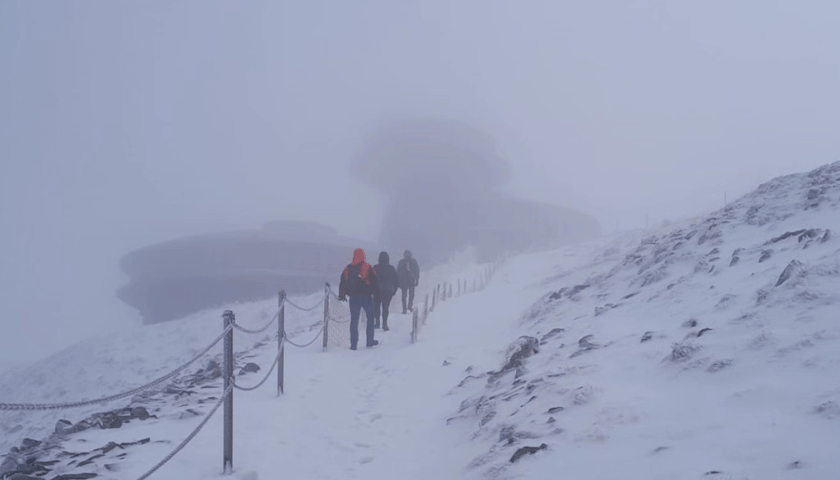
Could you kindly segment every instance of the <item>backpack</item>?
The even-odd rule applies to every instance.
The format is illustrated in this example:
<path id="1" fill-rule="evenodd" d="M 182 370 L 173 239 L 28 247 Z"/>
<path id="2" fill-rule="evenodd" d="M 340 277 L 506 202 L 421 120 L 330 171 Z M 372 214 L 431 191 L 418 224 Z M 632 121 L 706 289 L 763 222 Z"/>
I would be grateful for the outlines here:
<path id="1" fill-rule="evenodd" d="M 350 264 L 347 268 L 348 275 L 347 284 L 347 291 L 356 294 L 366 291 L 369 287 L 369 283 L 365 281 L 361 274 L 361 268 L 362 264 Z"/>

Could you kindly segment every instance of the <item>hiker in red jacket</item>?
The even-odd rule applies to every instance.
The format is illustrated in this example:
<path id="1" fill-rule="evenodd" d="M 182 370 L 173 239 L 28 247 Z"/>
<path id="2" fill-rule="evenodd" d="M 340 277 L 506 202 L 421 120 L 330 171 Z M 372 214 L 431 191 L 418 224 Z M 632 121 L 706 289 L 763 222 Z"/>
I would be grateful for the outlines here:
<path id="1" fill-rule="evenodd" d="M 378 291 L 378 283 L 376 273 L 373 267 L 365 262 L 365 252 L 360 248 L 356 248 L 354 252 L 352 263 L 347 266 L 342 273 L 339 285 L 339 301 L 346 301 L 349 295 L 349 305 L 351 317 L 350 328 L 351 349 L 356 351 L 358 342 L 358 327 L 360 310 L 364 309 L 367 318 L 366 331 L 366 347 L 372 347 L 378 345 L 378 341 L 374 339 L 374 310 L 373 295 Z"/>

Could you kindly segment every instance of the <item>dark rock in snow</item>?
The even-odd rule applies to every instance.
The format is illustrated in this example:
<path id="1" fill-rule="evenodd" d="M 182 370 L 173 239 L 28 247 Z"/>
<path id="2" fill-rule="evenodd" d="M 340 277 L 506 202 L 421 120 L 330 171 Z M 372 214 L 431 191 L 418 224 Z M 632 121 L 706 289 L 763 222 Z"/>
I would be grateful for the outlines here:
<path id="1" fill-rule="evenodd" d="M 787 465 L 786 469 L 790 470 L 803 468 L 802 467 L 804 466 L 803 462 L 799 461 L 794 461 Z"/>
<path id="2" fill-rule="evenodd" d="M 43 443 L 40 441 L 34 440 L 29 438 L 25 438 L 22 440 L 21 447 L 23 449 L 28 449 L 36 447 L 41 445 Z"/>
<path id="3" fill-rule="evenodd" d="M 777 237 L 773 238 L 764 244 L 767 245 L 773 244 L 786 239 L 793 236 L 798 236 L 804 233 L 807 230 L 803 229 L 802 230 L 792 231 L 787 232 Z"/>
<path id="4" fill-rule="evenodd" d="M 539 352 L 539 341 L 534 337 L 526 336 L 522 336 L 509 346 L 509 351 L 510 353 L 507 361 L 500 371 L 494 373 L 502 373 L 522 367 L 525 359 Z"/>
<path id="5" fill-rule="evenodd" d="M 762 250 L 761 253 L 759 260 L 759 264 L 771 258 L 772 254 L 772 250 Z"/>
<path id="6" fill-rule="evenodd" d="M 564 407 L 560 406 L 556 407 L 553 407 L 549 409 L 547 413 L 550 414 L 552 414 L 560 412 L 564 410 Z"/>
<path id="7" fill-rule="evenodd" d="M 693 328 L 697 326 L 698 325 L 698 321 L 695 319 L 691 319 L 683 323 L 683 327 Z"/>
<path id="8" fill-rule="evenodd" d="M 86 480 L 97 477 L 97 473 L 79 473 L 77 474 L 67 474 L 56 476 L 51 480 Z"/>
<path id="9" fill-rule="evenodd" d="M 674 362 L 683 362 L 693 357 L 701 348 L 700 346 L 689 343 L 674 343 L 672 346 L 672 351 L 667 360 Z"/>
<path id="10" fill-rule="evenodd" d="M 652 332 L 649 331 L 644 333 L 641 339 L 641 342 L 639 343 L 643 343 L 652 339 L 653 337 L 653 332 Z"/>
<path id="11" fill-rule="evenodd" d="M 831 231 L 827 229 L 823 235 L 820 241 L 820 243 L 824 243 L 828 241 L 829 240 L 831 235 Z"/>
<path id="12" fill-rule="evenodd" d="M 778 287 L 784 283 L 792 276 L 798 271 L 802 264 L 796 260 L 792 260 L 785 269 L 780 276 L 775 286 Z"/>
<path id="13" fill-rule="evenodd" d="M 131 411 L 132 416 L 141 420 L 145 420 L 149 418 L 151 416 L 150 415 L 146 409 L 147 408 L 141 407 L 134 407 Z"/>
<path id="14" fill-rule="evenodd" d="M 562 328 L 554 328 L 543 336 L 540 341 L 540 344 L 543 344 L 545 342 L 549 339 L 559 335 L 566 331 Z"/>
<path id="15" fill-rule="evenodd" d="M 799 243 L 803 242 L 806 239 L 812 239 L 817 237 L 821 232 L 821 230 L 815 229 L 807 229 L 807 230 L 800 235 L 799 234 L 798 241 Z"/>
<path id="16" fill-rule="evenodd" d="M 651 452 L 651 454 L 657 454 L 669 449 L 671 447 L 665 446 L 662 446 L 658 447 Z"/>
<path id="17" fill-rule="evenodd" d="M 706 370 L 711 373 L 715 373 L 729 367 L 733 364 L 732 360 L 726 359 L 728 360 L 718 360 L 713 362 Z"/>
<path id="18" fill-rule="evenodd" d="M 553 417 L 549 417 L 549 418 L 546 423 L 551 424 L 555 423 L 556 421 L 557 420 Z"/>
<path id="19" fill-rule="evenodd" d="M 710 328 L 703 328 L 697 333 L 697 337 L 698 337 L 702 336 L 705 332 L 712 331 L 712 329 Z"/>
<path id="20" fill-rule="evenodd" d="M 72 424 L 70 421 L 61 419 L 57 422 L 55 426 L 54 433 L 59 434 L 72 433 L 73 429 L 72 428 Z"/>
<path id="21" fill-rule="evenodd" d="M 260 368 L 257 364 L 249 362 L 239 371 L 239 375 L 242 375 L 246 373 L 254 373 L 259 372 Z"/>
<path id="22" fill-rule="evenodd" d="M 443 366 L 449 366 L 452 364 L 449 361 L 445 360 L 444 361 L 442 365 Z"/>
<path id="23" fill-rule="evenodd" d="M 532 447 L 528 446 L 519 448 L 510 459 L 510 463 L 514 463 L 526 455 L 532 455 L 536 453 L 541 450 L 545 450 L 549 447 L 544 443 L 537 447 Z"/>
<path id="24" fill-rule="evenodd" d="M 730 263 L 730 267 L 733 266 L 734 266 L 740 261 L 740 257 L 736 256 L 733 256 Z"/>

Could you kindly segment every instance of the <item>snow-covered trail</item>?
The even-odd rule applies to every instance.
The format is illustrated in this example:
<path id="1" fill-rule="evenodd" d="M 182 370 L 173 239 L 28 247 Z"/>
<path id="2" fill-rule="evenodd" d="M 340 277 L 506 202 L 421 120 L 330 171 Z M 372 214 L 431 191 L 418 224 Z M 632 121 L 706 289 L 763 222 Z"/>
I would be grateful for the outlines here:
<path id="1" fill-rule="evenodd" d="M 418 343 L 410 344 L 411 315 L 391 314 L 389 332 L 376 331 L 382 345 L 372 349 L 333 348 L 326 354 L 316 345 L 303 349 L 287 347 L 285 393 L 279 399 L 269 384 L 253 393 L 234 392 L 234 477 L 257 478 L 368 479 L 444 479 L 467 478 L 465 468 L 470 460 L 481 453 L 481 445 L 469 441 L 471 433 L 463 425 L 447 425 L 446 420 L 457 412 L 461 397 L 450 392 L 467 374 L 464 369 L 473 364 L 478 372 L 498 367 L 502 347 L 517 336 L 517 317 L 543 290 L 535 287 L 530 294 L 510 291 L 531 283 L 537 259 L 525 256 L 504 267 L 485 290 L 455 298 L 438 305 L 429 318 Z M 160 473 L 160 478 L 174 478 L 189 464 L 216 479 L 221 463 L 221 414 L 195 442 Z M 267 348 L 255 362 L 268 365 L 272 352 Z M 256 381 L 260 374 L 240 382 Z"/>

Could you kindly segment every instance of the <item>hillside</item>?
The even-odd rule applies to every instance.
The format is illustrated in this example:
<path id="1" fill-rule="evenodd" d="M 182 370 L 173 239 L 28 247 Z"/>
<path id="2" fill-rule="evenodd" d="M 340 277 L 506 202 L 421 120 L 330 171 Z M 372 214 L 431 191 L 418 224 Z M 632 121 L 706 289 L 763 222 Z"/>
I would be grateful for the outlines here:
<path id="1" fill-rule="evenodd" d="M 433 312 L 417 344 L 409 343 L 409 316 L 393 315 L 391 332 L 377 332 L 384 345 L 368 350 L 306 348 L 288 350 L 286 394 L 278 399 L 271 384 L 253 393 L 236 392 L 234 478 L 419 479 L 556 479 L 840 479 L 840 385 L 840 246 L 840 161 L 811 172 L 776 178 L 721 210 L 653 232 L 633 233 L 553 251 L 510 257 L 486 289 L 445 302 Z M 0 373 L 0 402 L 73 400 L 108 393 L 150 380 L 195 354 L 221 331 L 219 312 L 213 310 L 171 324 L 155 325 L 85 342 L 22 372 Z M 132 421 L 116 429 L 91 429 L 67 435 L 38 459 L 61 459 L 49 474 L 89 472 L 104 478 L 135 478 L 164 456 L 193 429 L 219 393 L 219 379 L 195 380 L 203 374 L 196 367 L 177 380 L 176 388 L 192 380 L 196 392 L 138 398 L 156 418 Z M 221 478 L 221 416 L 215 416 L 189 446 L 152 478 Z M 92 411 L 0 413 L 1 448 L 19 446 L 23 437 L 46 438 L 62 414 L 77 422 Z M 267 367 L 275 357 L 272 342 L 237 335 L 239 358 Z M 420 278 L 424 289 L 446 279 L 473 278 L 482 266 L 457 263 Z M 232 306 L 246 326 L 262 324 L 272 315 L 272 302 Z M 317 311 L 288 318 L 287 331 L 305 341 L 320 318 Z M 70 464 L 60 452 L 91 452 L 109 442 L 126 445 L 84 465 Z M 8 454 L 16 463 L 36 446 Z M 263 372 L 242 376 L 250 386 Z M 294 300 L 311 306 L 318 296 Z"/>

